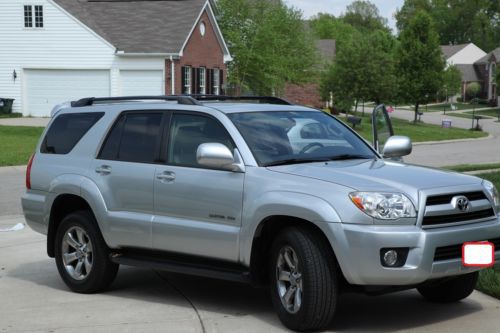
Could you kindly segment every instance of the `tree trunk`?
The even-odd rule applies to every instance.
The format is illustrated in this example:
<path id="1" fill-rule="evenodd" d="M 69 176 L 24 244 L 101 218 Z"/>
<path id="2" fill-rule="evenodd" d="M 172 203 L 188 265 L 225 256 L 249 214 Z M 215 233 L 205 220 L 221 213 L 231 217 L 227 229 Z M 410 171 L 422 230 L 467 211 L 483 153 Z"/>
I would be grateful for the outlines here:
<path id="1" fill-rule="evenodd" d="M 415 105 L 414 123 L 417 123 L 418 119 L 418 114 L 419 104 L 418 101 Z"/>
<path id="2" fill-rule="evenodd" d="M 356 99 L 355 106 L 355 111 L 354 109 L 355 115 L 357 113 L 358 101 L 360 100 Z"/>

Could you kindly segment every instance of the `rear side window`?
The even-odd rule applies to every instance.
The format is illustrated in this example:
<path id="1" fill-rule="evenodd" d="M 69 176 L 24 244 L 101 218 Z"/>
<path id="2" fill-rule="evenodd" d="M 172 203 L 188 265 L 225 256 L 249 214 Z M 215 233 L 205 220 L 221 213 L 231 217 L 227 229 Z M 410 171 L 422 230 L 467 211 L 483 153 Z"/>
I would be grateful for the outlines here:
<path id="1" fill-rule="evenodd" d="M 142 113 L 128 113 L 121 116 L 110 132 L 103 146 L 99 155 L 99 159 L 124 161 L 128 162 L 153 163 L 157 160 L 160 136 L 160 131 L 163 114 L 158 112 L 154 113 Z"/>
<path id="2" fill-rule="evenodd" d="M 104 113 L 97 113 L 92 113 L 62 114 L 55 119 L 49 129 L 41 145 L 41 153 L 52 154 L 66 154 L 70 152 L 80 140 L 97 121 L 103 117 Z"/>

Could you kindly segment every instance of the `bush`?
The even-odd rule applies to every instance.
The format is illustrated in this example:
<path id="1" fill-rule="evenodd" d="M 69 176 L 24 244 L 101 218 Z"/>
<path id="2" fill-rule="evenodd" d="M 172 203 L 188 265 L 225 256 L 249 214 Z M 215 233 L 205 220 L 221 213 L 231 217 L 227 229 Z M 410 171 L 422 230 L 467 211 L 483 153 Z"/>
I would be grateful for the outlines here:
<path id="1" fill-rule="evenodd" d="M 461 103 L 465 102 L 464 101 L 462 97 L 457 97 L 456 100 L 456 102 Z"/>
<path id="2" fill-rule="evenodd" d="M 468 98 L 475 98 L 481 89 L 481 86 L 476 82 L 472 82 L 467 85 L 466 92 Z"/>

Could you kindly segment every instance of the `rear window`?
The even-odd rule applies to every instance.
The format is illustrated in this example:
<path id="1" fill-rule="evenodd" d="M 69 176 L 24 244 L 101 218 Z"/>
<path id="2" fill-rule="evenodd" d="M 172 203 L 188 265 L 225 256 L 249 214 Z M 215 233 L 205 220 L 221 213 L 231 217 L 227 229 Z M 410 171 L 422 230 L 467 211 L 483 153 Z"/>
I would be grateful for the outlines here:
<path id="1" fill-rule="evenodd" d="M 62 114 L 55 119 L 49 129 L 41 145 L 41 153 L 52 154 L 65 154 L 69 153 L 94 124 L 105 114 L 103 113 L 77 113 L 73 114 Z"/>

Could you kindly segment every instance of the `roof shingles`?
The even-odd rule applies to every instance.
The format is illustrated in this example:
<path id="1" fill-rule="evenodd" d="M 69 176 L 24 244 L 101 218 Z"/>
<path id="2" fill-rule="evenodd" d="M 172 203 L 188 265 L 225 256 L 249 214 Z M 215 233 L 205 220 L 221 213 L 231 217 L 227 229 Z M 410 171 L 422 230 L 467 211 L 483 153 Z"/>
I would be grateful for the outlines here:
<path id="1" fill-rule="evenodd" d="M 175 54 L 179 53 L 206 1 L 207 0 L 145 0 L 139 1 L 115 0 L 111 1 L 93 0 L 53 0 L 60 6 L 111 44 L 118 50 L 127 53 L 160 53 Z"/>

